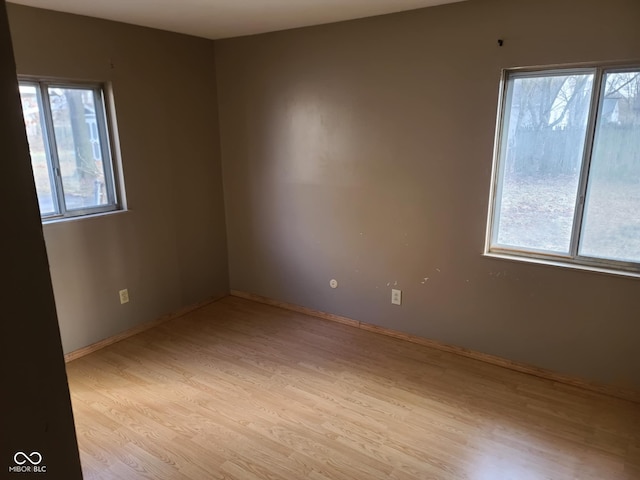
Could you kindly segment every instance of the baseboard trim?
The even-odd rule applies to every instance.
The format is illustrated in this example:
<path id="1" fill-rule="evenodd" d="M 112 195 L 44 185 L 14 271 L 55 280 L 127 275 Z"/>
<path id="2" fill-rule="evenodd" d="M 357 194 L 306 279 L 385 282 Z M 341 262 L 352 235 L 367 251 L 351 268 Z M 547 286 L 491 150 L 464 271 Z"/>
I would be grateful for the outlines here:
<path id="1" fill-rule="evenodd" d="M 142 324 L 109 337 L 87 346 L 65 354 L 64 358 L 67 363 L 82 357 L 145 331 L 158 326 L 166 322 L 183 316 L 226 297 L 227 295 L 212 296 L 202 301 L 185 307 L 148 322 Z"/>
<path id="2" fill-rule="evenodd" d="M 633 402 L 640 403 L 640 392 L 632 389 L 604 384 L 597 383 L 580 378 L 555 372 L 523 363 L 510 360 L 497 356 L 483 353 L 461 347 L 374 325 L 348 318 L 316 310 L 254 294 L 236 290 L 231 290 L 230 295 L 245 299 L 322 319 L 340 323 L 383 335 L 422 345 L 431 348 L 455 354 L 522 373 L 531 375 L 561 384 L 567 385 Z"/>

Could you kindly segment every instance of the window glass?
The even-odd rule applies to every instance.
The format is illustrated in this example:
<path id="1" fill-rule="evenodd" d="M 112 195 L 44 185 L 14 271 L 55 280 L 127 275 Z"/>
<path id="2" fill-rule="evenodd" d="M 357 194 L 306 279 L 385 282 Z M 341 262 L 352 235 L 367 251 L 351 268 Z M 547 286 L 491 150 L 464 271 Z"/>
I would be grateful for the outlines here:
<path id="1" fill-rule="evenodd" d="M 603 94 L 601 98 L 599 116 L 594 139 L 594 146 L 591 162 L 579 254 L 586 256 L 632 262 L 640 262 L 640 71 L 612 73 L 605 75 Z"/>
<path id="2" fill-rule="evenodd" d="M 56 208 L 56 203 L 53 197 L 54 193 L 51 182 L 53 178 L 50 163 L 45 145 L 45 139 L 43 133 L 43 117 L 40 105 L 41 101 L 37 87 L 33 85 L 21 84 L 20 89 L 21 99 L 24 121 L 28 140 L 33 173 L 41 215 L 51 215 L 57 213 Z"/>
<path id="3" fill-rule="evenodd" d="M 97 114 L 94 99 L 94 92 L 90 90 L 77 88 L 60 88 L 54 87 L 48 89 L 55 134 L 56 146 L 63 186 L 66 210 L 83 209 L 107 204 L 107 198 L 105 190 L 105 176 L 104 167 L 100 154 L 96 155 L 100 150 L 99 138 L 91 135 L 91 127 L 96 121 Z"/>
<path id="4" fill-rule="evenodd" d="M 529 77 L 516 77 L 509 80 L 505 111 L 505 119 L 502 130 L 500 200 L 496 242 L 501 245 L 565 254 L 569 253 L 580 173 L 580 167 L 583 156 L 590 100 L 594 74 L 564 75 L 549 74 Z"/>

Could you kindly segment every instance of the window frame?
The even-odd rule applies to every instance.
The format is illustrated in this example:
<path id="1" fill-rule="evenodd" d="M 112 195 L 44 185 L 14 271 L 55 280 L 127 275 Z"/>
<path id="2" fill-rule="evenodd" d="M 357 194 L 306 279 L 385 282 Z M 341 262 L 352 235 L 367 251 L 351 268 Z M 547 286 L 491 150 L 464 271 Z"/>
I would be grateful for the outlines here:
<path id="1" fill-rule="evenodd" d="M 490 191 L 484 253 L 485 256 L 535 263 L 567 267 L 575 269 L 640 277 L 640 262 L 633 262 L 579 255 L 579 245 L 584 218 L 587 192 L 591 163 L 598 124 L 604 104 L 602 100 L 605 93 L 606 85 L 605 78 L 607 74 L 640 71 L 640 62 L 635 62 L 597 63 L 586 63 L 570 65 L 557 65 L 526 67 L 504 68 L 501 72 L 494 143 Z M 508 88 L 509 80 L 515 78 L 531 78 L 537 76 L 567 75 L 568 74 L 592 73 L 594 75 L 585 136 L 583 153 L 581 161 L 569 250 L 568 254 L 538 250 L 533 248 L 526 249 L 497 244 L 498 225 L 501 206 L 502 180 L 504 164 L 501 157 L 505 145 L 509 114 L 507 108 L 510 92 Z"/>
<path id="2" fill-rule="evenodd" d="M 50 214 L 41 214 L 42 223 L 54 222 L 60 220 L 88 217 L 123 210 L 118 165 L 115 153 L 117 150 L 115 142 L 116 135 L 110 96 L 110 86 L 104 82 L 86 81 L 23 75 L 18 75 L 18 82 L 20 86 L 24 85 L 35 87 L 47 165 L 49 170 L 49 176 L 55 212 Z M 49 88 L 78 89 L 88 90 L 92 92 L 95 111 L 97 133 L 99 140 L 104 174 L 105 192 L 107 199 L 107 204 L 98 206 L 73 209 L 67 209 L 54 128 L 53 116 L 50 105 Z"/>

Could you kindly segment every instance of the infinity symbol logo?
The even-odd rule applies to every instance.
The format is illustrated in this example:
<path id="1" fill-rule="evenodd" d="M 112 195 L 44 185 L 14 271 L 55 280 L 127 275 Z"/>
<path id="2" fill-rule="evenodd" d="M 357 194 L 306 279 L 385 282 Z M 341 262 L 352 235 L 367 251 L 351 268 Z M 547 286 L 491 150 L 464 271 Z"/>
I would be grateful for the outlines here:
<path id="1" fill-rule="evenodd" d="M 42 459 L 42 455 L 38 452 L 35 451 L 28 455 L 23 452 L 16 452 L 14 456 L 14 462 L 18 465 L 23 465 L 28 461 L 33 465 L 37 465 L 41 463 Z M 21 460 L 18 459 L 21 458 Z"/>

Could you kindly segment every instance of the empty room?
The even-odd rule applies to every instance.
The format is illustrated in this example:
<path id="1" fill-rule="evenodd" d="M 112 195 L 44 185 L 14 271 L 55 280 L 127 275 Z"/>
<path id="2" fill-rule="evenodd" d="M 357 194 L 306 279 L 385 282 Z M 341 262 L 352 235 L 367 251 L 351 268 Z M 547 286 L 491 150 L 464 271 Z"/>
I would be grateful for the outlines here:
<path id="1" fill-rule="evenodd" d="M 3 389 L 2 470 L 6 478 L 247 480 L 302 479 L 640 480 L 640 3 L 636 0 L 187 0 L 176 1 L 18 0 L 2 5 L 3 192 L 6 209 L 3 264 L 8 286 L 3 292 Z"/>

